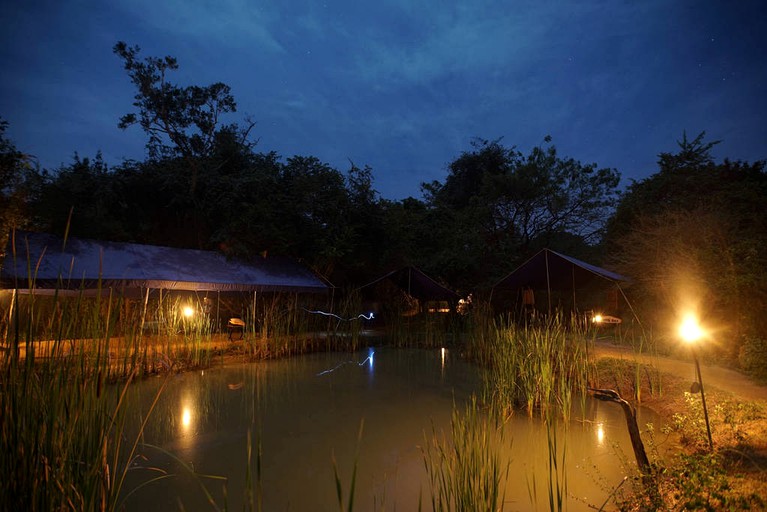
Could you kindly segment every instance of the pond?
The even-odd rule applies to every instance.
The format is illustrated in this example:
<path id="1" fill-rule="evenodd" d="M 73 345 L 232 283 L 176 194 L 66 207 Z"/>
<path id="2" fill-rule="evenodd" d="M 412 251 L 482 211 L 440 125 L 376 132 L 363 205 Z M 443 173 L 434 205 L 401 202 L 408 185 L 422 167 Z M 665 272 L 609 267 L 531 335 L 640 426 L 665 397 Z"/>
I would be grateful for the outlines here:
<path id="1" fill-rule="evenodd" d="M 129 490 L 156 477 L 165 477 L 142 487 L 126 499 L 126 510 L 215 510 L 208 501 L 212 499 L 221 509 L 242 510 L 248 486 L 248 437 L 252 439 L 251 467 L 255 469 L 257 443 L 261 445 L 261 477 L 250 477 L 254 493 L 259 484 L 263 492 L 263 510 L 321 511 L 338 509 L 333 461 L 337 466 L 346 501 L 357 454 L 355 510 L 417 510 L 420 495 L 424 510 L 430 510 L 430 491 L 421 448 L 433 429 L 449 432 L 453 406 L 460 407 L 483 387 L 478 371 L 448 350 L 376 348 L 352 355 L 341 353 L 317 353 L 280 360 L 219 367 L 170 377 L 148 422 L 144 434 L 143 457 L 130 473 L 124 488 Z M 602 505 L 610 491 L 629 473 L 624 464 L 635 465 L 620 406 L 589 399 L 584 410 L 578 405 L 569 424 L 558 428 L 559 443 L 565 445 L 569 497 L 568 510 L 588 510 L 587 505 Z M 507 455 L 511 458 L 504 510 L 535 510 L 528 491 L 535 481 L 540 506 L 547 504 L 546 486 L 548 471 L 547 431 L 542 421 L 519 414 L 509 420 Z M 158 377 L 133 385 L 130 419 L 138 424 L 166 377 Z M 646 410 L 640 410 L 639 426 L 659 420 Z M 136 425 L 127 427 L 127 440 Z"/>

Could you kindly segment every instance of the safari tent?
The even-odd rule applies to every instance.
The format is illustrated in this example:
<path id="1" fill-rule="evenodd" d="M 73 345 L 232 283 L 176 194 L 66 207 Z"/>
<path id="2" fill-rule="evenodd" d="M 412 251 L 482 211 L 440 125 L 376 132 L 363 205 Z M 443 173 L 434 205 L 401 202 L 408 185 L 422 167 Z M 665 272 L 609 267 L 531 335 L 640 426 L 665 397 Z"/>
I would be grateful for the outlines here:
<path id="1" fill-rule="evenodd" d="M 358 290 L 366 307 L 377 315 L 394 313 L 406 316 L 413 316 L 420 313 L 443 313 L 453 311 L 459 298 L 457 293 L 442 285 L 414 266 L 406 266 L 390 272 L 359 288 Z"/>
<path id="2" fill-rule="evenodd" d="M 33 290 L 42 293 L 46 290 L 94 290 L 98 289 L 133 290 L 161 289 L 168 290 L 239 292 L 289 291 L 293 292 L 324 293 L 330 288 L 327 284 L 307 268 L 287 258 L 270 257 L 248 262 L 230 259 L 219 252 L 74 238 L 65 239 L 49 234 L 17 231 L 8 243 L 0 276 L 0 287 L 5 289 Z"/>
<path id="3" fill-rule="evenodd" d="M 619 313 L 619 298 L 622 294 L 621 285 L 629 282 L 628 278 L 617 273 L 546 248 L 541 250 L 495 284 L 491 295 L 493 304 L 498 308 L 512 309 L 519 311 L 532 300 L 532 306 L 537 310 L 543 312 L 551 312 L 556 309 L 578 312 L 599 309 L 611 315 Z"/>
<path id="4" fill-rule="evenodd" d="M 106 295 L 149 301 L 150 297 L 162 299 L 172 295 L 190 298 L 208 309 L 218 325 L 230 315 L 239 316 L 245 307 L 255 307 L 255 301 L 266 294 L 290 293 L 301 294 L 325 294 L 331 287 L 306 267 L 290 259 L 271 256 L 248 261 L 230 259 L 218 252 L 69 237 L 65 239 L 51 234 L 17 231 L 9 239 L 0 273 L 0 289 L 6 300 L 27 295 L 87 296 Z"/>

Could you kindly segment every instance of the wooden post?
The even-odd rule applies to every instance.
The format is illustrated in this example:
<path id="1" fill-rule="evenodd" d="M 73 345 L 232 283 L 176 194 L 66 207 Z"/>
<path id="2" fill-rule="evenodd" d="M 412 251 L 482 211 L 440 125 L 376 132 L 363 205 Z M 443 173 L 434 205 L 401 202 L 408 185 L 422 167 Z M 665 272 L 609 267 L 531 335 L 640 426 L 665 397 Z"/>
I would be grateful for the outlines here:
<path id="1" fill-rule="evenodd" d="M 636 460 L 641 474 L 645 477 L 650 474 L 651 467 L 640 434 L 636 418 L 636 413 L 632 405 L 620 396 L 618 392 L 608 389 L 601 389 L 589 388 L 589 391 L 593 393 L 594 397 L 603 401 L 609 401 L 617 403 L 622 407 Z"/>

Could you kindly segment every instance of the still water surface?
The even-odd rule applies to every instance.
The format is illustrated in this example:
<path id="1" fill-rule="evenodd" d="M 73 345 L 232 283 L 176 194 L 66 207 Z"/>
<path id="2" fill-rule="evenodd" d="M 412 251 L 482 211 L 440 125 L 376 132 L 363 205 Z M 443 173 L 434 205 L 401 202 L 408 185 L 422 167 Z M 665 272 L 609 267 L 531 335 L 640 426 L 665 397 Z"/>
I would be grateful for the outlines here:
<path id="1" fill-rule="evenodd" d="M 333 460 L 337 463 L 346 501 L 357 451 L 356 510 L 417 510 L 420 495 L 424 510 L 430 510 L 430 490 L 420 447 L 433 429 L 449 431 L 454 404 L 462 408 L 472 394 L 481 392 L 482 381 L 476 369 L 447 350 L 409 350 L 382 348 L 355 354 L 318 353 L 281 360 L 228 366 L 171 376 L 146 427 L 140 468 L 131 471 L 125 489 L 131 489 L 156 476 L 171 475 L 137 490 L 126 500 L 127 510 L 148 512 L 154 510 L 216 510 L 209 504 L 209 495 L 221 509 L 240 510 L 247 499 L 248 436 L 253 442 L 251 465 L 255 476 L 256 446 L 261 440 L 261 482 L 264 511 L 313 511 L 338 510 Z M 633 456 L 619 405 L 588 400 L 585 411 L 577 407 L 570 425 L 559 427 L 557 440 L 566 446 L 566 463 L 569 495 L 568 510 L 588 510 L 587 504 L 599 506 L 628 472 L 623 463 L 633 464 Z M 509 420 L 506 453 L 511 459 L 504 511 L 548 509 L 547 497 L 548 453 L 546 428 L 542 422 L 520 414 Z M 138 383 L 131 397 L 131 419 L 137 424 L 148 409 L 165 376 Z M 640 425 L 658 420 L 648 412 L 640 410 Z M 535 484 L 539 504 L 531 503 L 530 488 Z M 253 491 L 260 480 L 253 475 Z"/>

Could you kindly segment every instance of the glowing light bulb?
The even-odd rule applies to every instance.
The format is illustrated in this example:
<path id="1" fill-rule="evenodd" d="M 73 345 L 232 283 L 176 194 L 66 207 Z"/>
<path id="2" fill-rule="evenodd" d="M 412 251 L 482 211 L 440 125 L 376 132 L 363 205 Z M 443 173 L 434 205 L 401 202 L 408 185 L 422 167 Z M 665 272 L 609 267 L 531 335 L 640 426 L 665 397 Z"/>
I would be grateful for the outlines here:
<path id="1" fill-rule="evenodd" d="M 192 317 L 195 313 L 194 309 L 190 306 L 185 306 L 182 311 L 184 316 L 188 318 Z"/>
<path id="2" fill-rule="evenodd" d="M 182 412 L 182 426 L 186 429 L 190 428 L 191 422 L 191 412 L 189 408 L 185 407 Z"/>
<path id="3" fill-rule="evenodd" d="M 694 343 L 703 337 L 703 331 L 698 322 L 697 318 L 694 314 L 688 313 L 683 319 L 679 329 L 679 334 L 682 339 L 683 340 L 688 343 Z"/>

